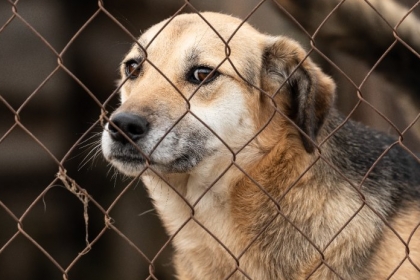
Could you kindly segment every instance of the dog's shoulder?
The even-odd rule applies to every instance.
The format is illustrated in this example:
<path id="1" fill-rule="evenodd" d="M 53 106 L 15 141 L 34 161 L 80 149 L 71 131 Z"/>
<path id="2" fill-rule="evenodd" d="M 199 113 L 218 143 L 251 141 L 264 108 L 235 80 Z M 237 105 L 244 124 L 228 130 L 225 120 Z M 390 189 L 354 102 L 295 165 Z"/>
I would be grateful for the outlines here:
<path id="1" fill-rule="evenodd" d="M 361 185 L 363 190 L 373 195 L 386 195 L 390 199 L 397 201 L 403 200 L 408 201 L 420 201 L 420 163 L 417 157 L 413 154 L 396 138 L 368 127 L 360 123 L 349 120 L 345 121 L 343 117 L 336 111 L 332 110 L 329 120 L 325 123 L 327 134 L 333 132 L 331 136 L 326 142 L 326 150 L 328 157 L 336 168 L 344 174 L 346 178 L 343 178 L 353 182 L 357 185 Z"/>

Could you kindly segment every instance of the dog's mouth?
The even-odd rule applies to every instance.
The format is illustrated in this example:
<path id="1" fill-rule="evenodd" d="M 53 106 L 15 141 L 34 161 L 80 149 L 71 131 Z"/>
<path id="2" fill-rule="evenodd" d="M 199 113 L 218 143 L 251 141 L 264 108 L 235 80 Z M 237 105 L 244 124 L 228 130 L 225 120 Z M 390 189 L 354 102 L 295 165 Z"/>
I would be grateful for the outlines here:
<path id="1" fill-rule="evenodd" d="M 138 147 L 128 146 L 127 144 L 123 147 L 117 143 L 113 143 L 109 152 L 105 153 L 105 158 L 122 172 L 128 175 L 134 175 L 147 167 L 152 167 L 156 170 L 166 173 L 179 173 L 186 172 L 198 164 L 203 159 L 203 155 L 195 150 L 189 148 L 182 152 L 180 150 L 169 158 L 161 158 L 151 155 L 147 157 L 140 152 Z"/>
<path id="2" fill-rule="evenodd" d="M 124 173 L 128 175 L 135 175 L 138 171 L 142 170 L 147 163 L 151 164 L 150 163 L 150 158 L 146 158 L 147 155 L 142 154 L 140 147 L 134 146 L 130 143 L 124 143 L 114 141 L 108 136 L 108 132 L 104 132 L 103 137 L 102 150 L 106 159 L 119 170 Z"/>
<path id="3" fill-rule="evenodd" d="M 107 160 L 113 163 L 121 164 L 125 166 L 138 167 L 143 167 L 147 163 L 152 164 L 151 157 L 144 153 L 142 147 L 131 145 L 133 144 L 129 143 L 121 144 L 123 143 L 112 141 L 110 152 L 106 155 Z"/>
<path id="4" fill-rule="evenodd" d="M 132 151 L 135 149 L 127 149 L 131 151 L 128 152 L 124 149 L 114 149 L 105 155 L 105 158 L 116 168 L 121 172 L 126 175 L 131 176 L 136 176 L 141 173 L 146 169 L 148 165 L 151 165 L 150 159 L 146 159 L 139 151 Z"/>
<path id="5" fill-rule="evenodd" d="M 146 159 L 141 155 L 135 155 L 117 154 L 113 154 L 110 159 L 110 160 L 114 160 L 124 164 L 137 165 L 143 165 L 146 163 Z"/>
<path id="6" fill-rule="evenodd" d="M 110 159 L 112 161 L 116 161 L 123 164 L 126 164 L 134 166 L 137 165 L 142 166 L 146 164 L 147 161 L 150 165 L 159 165 L 158 163 L 152 162 L 149 158 L 149 160 L 140 155 L 137 156 L 129 155 L 115 154 L 117 155 L 112 155 Z M 169 165 L 174 166 L 182 166 L 191 165 L 191 164 L 195 159 L 196 158 L 192 155 L 188 154 L 183 154 L 171 162 L 170 163 Z"/>

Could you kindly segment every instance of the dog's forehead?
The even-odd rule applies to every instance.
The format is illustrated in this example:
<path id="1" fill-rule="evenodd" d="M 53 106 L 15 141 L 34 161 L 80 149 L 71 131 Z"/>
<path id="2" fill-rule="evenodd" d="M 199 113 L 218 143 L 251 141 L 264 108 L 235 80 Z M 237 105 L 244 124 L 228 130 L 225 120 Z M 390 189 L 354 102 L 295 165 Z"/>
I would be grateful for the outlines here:
<path id="1" fill-rule="evenodd" d="M 251 52 L 257 51 L 262 40 L 262 34 L 257 31 L 248 24 L 237 18 L 221 14 L 205 12 L 200 15 L 196 14 L 183 14 L 156 24 L 149 29 L 139 38 L 139 42 L 146 50 L 149 57 L 162 57 L 162 53 L 169 55 L 174 52 L 180 53 L 185 52 L 191 53 L 191 50 L 195 50 L 195 54 L 205 53 L 207 58 L 213 57 L 222 59 L 229 55 L 235 56 L 245 55 L 248 51 L 243 50 L 246 48 Z M 234 53 L 229 54 L 229 50 L 239 50 Z"/>
<path id="2" fill-rule="evenodd" d="M 231 35 L 239 28 L 240 30 L 247 29 L 253 29 L 250 25 L 237 18 L 222 14 L 207 12 L 199 14 L 182 14 L 170 19 L 165 20 L 153 26 L 142 36 L 146 41 L 150 41 L 159 33 L 165 36 L 176 37 L 180 35 L 191 33 L 209 32 L 211 29 L 217 37 L 216 33 L 225 40 L 228 40 Z"/>

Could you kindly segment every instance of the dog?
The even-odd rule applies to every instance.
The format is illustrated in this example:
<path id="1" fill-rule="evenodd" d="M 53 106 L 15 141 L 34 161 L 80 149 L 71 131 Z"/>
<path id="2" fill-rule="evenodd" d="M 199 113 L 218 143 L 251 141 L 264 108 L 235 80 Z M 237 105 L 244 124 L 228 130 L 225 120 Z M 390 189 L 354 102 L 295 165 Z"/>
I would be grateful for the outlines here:
<path id="1" fill-rule="evenodd" d="M 199 14 L 182 14 L 153 26 L 140 36 L 121 64 L 120 106 L 112 113 L 102 135 L 102 149 L 105 158 L 124 175 L 142 178 L 175 249 L 174 264 L 178 279 L 387 279 L 420 279 L 420 161 L 394 139 L 343 117 L 333 106 L 336 88 L 334 82 L 315 65 L 301 46 L 292 39 L 263 34 L 241 20 L 227 15 L 206 12 Z"/>

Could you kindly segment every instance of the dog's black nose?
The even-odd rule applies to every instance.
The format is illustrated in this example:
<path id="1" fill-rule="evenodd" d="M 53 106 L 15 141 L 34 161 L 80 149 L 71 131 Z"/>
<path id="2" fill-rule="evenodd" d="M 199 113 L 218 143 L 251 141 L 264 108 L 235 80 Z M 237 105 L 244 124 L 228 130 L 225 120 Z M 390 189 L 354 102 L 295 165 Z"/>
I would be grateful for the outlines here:
<path id="1" fill-rule="evenodd" d="M 109 120 L 114 124 L 113 126 L 110 122 L 108 125 L 108 129 L 111 136 L 114 140 L 124 143 L 128 142 L 127 138 L 132 139 L 130 140 L 136 141 L 143 137 L 147 133 L 149 129 L 149 122 L 143 117 L 134 114 L 128 113 L 119 113 L 115 115 Z M 116 128 L 118 126 L 119 130 Z"/>

